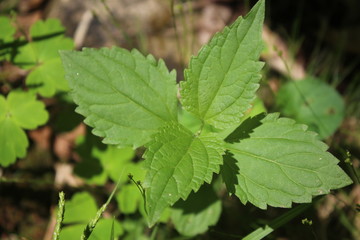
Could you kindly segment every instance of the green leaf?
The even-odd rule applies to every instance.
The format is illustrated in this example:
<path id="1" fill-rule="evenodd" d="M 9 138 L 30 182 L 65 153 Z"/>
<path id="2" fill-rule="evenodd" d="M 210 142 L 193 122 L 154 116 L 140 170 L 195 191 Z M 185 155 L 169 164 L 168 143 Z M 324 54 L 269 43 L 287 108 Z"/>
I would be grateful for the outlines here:
<path id="1" fill-rule="evenodd" d="M 163 61 L 156 62 L 152 56 L 145 57 L 135 50 L 130 52 L 116 47 L 111 49 L 104 48 L 99 50 L 85 48 L 82 52 L 64 51 L 61 54 L 67 78 L 73 93 L 74 100 L 79 106 L 76 111 L 85 116 L 85 122 L 94 128 L 93 133 L 98 136 L 104 137 L 103 143 L 137 147 L 143 145 L 150 140 L 150 136 L 157 132 L 159 128 L 169 121 L 177 120 L 177 106 L 175 72 L 169 73 Z"/>
<path id="2" fill-rule="evenodd" d="M 15 34 L 16 30 L 14 26 L 12 26 L 10 18 L 4 16 L 0 16 L 0 61 L 4 60 L 8 60 L 10 59 L 11 47 L 13 46 L 6 45 L 13 41 L 13 35 Z"/>
<path id="3" fill-rule="evenodd" d="M 138 219 L 126 218 L 122 221 L 122 225 L 125 231 L 126 231 L 126 235 L 121 239 L 126 240 L 148 240 L 152 239 L 148 236 L 144 235 L 145 225 L 143 219 Z"/>
<path id="4" fill-rule="evenodd" d="M 97 211 L 97 206 L 95 201 L 89 193 L 85 192 L 79 192 L 81 193 L 76 193 L 71 199 L 71 200 L 66 202 L 65 205 L 65 210 L 64 219 L 63 223 L 85 223 L 85 224 L 96 215 Z M 79 238 L 81 233 L 84 228 L 82 228 L 78 237 Z"/>
<path id="5" fill-rule="evenodd" d="M 239 124 L 238 125 L 243 123 L 243 122 L 252 118 L 249 117 L 254 117 L 259 118 L 257 117 L 261 116 L 267 112 L 267 111 L 262 100 L 259 98 L 255 98 L 255 99 L 251 105 L 251 108 L 246 111 Z M 238 133 L 240 130 L 240 132 L 244 130 L 237 127 L 239 126 L 235 126 L 224 130 L 218 133 L 218 137 L 220 137 L 223 139 L 229 138 L 230 137 L 235 134 L 235 136 L 236 138 Z"/>
<path id="6" fill-rule="evenodd" d="M 41 95 L 45 97 L 50 97 L 54 95 L 58 91 L 68 91 L 69 89 L 68 84 L 64 77 L 64 71 L 61 62 L 60 58 L 55 58 L 47 61 L 35 69 L 27 76 L 26 80 L 26 84 L 29 88 L 29 92 L 37 92 Z"/>
<path id="7" fill-rule="evenodd" d="M 118 203 L 121 213 L 126 214 L 130 214 L 135 213 L 138 208 L 139 204 L 143 203 L 142 202 L 142 197 L 141 193 L 135 184 L 129 184 L 121 187 L 119 192 L 116 196 L 116 199 Z"/>
<path id="8" fill-rule="evenodd" d="M 324 82 L 318 79 L 311 77 L 298 81 L 292 81 L 284 85 L 279 91 L 276 99 L 277 105 L 281 111 L 285 116 L 293 118 L 298 122 L 308 125 L 310 130 L 317 132 L 322 139 L 326 138 L 333 134 L 340 125 L 344 117 L 345 111 L 344 102 L 340 95 L 334 89 Z"/>
<path id="9" fill-rule="evenodd" d="M 180 124 L 174 122 L 169 124 L 164 127 L 154 136 L 152 141 L 147 145 L 147 149 L 144 155 L 146 168 L 148 169 L 144 184 L 146 196 L 149 226 L 153 225 L 159 218 L 165 208 L 175 203 L 179 198 L 186 199 L 192 190 L 197 191 L 204 182 L 210 183 L 214 172 L 218 174 L 222 158 L 223 150 L 222 143 L 212 134 L 198 136 L 194 135 Z"/>
<path id="10" fill-rule="evenodd" d="M 194 134 L 200 130 L 201 128 L 202 123 L 201 120 L 196 117 L 192 114 L 188 112 L 181 108 L 179 108 L 178 116 L 179 120 L 179 123 L 184 126 L 188 129 Z"/>
<path id="11" fill-rule="evenodd" d="M 109 219 L 100 219 L 94 230 L 92 234 L 90 235 L 89 240 L 106 239 L 110 239 L 109 237 L 111 232 L 112 224 L 114 228 L 114 235 L 116 238 L 114 239 L 118 239 L 119 236 L 123 235 L 123 229 L 119 221 L 108 218 Z"/>
<path id="12" fill-rule="evenodd" d="M 29 144 L 25 132 L 9 118 L 4 118 L 0 123 L 0 165 L 6 167 L 15 162 L 16 158 L 21 158 L 26 156 L 26 150 Z"/>
<path id="13" fill-rule="evenodd" d="M 14 91 L 9 93 L 7 97 L 8 112 L 8 116 L 19 126 L 25 129 L 35 129 L 39 126 L 47 122 L 48 118 L 48 113 L 45 109 L 45 106 L 43 102 L 36 100 L 36 96 L 32 94 L 18 91 L 14 92 Z"/>
<path id="14" fill-rule="evenodd" d="M 249 201 L 256 206 L 265 209 L 269 205 L 275 207 L 291 207 L 292 202 L 301 203 L 311 202 L 313 196 L 329 193 L 330 190 L 340 188 L 350 184 L 352 182 L 349 178 L 337 164 L 339 161 L 332 155 L 326 151 L 328 147 L 316 138 L 316 133 L 307 131 L 306 125 L 295 124 L 295 121 L 287 118 L 278 118 L 279 114 L 270 114 L 263 118 L 255 118 L 256 122 L 251 124 L 245 122 L 238 128 L 243 130 L 236 140 L 234 135 L 230 138 L 232 143 L 227 145 L 229 151 L 224 160 L 224 165 L 221 173 L 224 179 L 228 189 L 236 194 L 244 204 Z"/>
<path id="15" fill-rule="evenodd" d="M 114 236 L 116 236 L 116 239 L 123 234 L 123 230 L 122 226 L 119 221 L 111 219 L 100 219 L 91 235 L 90 234 L 89 240 L 109 239 L 111 232 L 113 222 L 114 220 Z M 80 237 L 83 231 L 86 224 L 82 223 L 84 224 L 76 224 L 65 227 L 64 227 L 60 233 L 60 239 L 63 240 L 76 240 L 80 239 Z"/>
<path id="16" fill-rule="evenodd" d="M 84 230 L 85 227 L 91 219 L 93 225 L 95 221 L 96 226 L 88 239 L 108 239 L 108 236 L 110 236 L 112 227 L 114 220 L 114 235 L 117 237 L 123 234 L 123 230 L 122 227 L 118 221 L 111 219 L 99 219 L 103 211 L 104 211 L 105 205 L 102 206 L 98 212 L 97 206 L 95 201 L 89 193 L 85 192 L 81 192 L 75 194 L 70 201 L 65 202 L 65 212 L 64 219 L 63 223 L 72 224 L 68 226 L 63 228 L 60 234 L 60 239 L 79 239 Z M 94 219 L 94 215 L 96 215 L 96 219 Z"/>
<path id="17" fill-rule="evenodd" d="M 261 77 L 259 73 L 264 64 L 258 61 L 263 45 L 261 37 L 264 14 L 264 1 L 259 1 L 245 18 L 239 17 L 230 27 L 226 27 L 222 32 L 215 35 L 209 43 L 202 48 L 197 56 L 191 59 L 189 67 L 185 72 L 186 81 L 181 82 L 181 100 L 183 105 L 186 110 L 196 115 L 205 122 L 219 129 L 225 129 L 234 125 L 238 124 L 245 112 L 250 106 L 250 104 L 255 97 L 255 91 L 260 87 L 258 83 Z"/>
<path id="18" fill-rule="evenodd" d="M 74 44 L 70 38 L 65 38 L 64 35 L 65 30 L 58 19 L 48 19 L 45 21 L 38 21 L 32 25 L 30 30 L 30 34 L 32 41 L 25 45 L 19 48 L 19 52 L 14 59 L 14 63 L 20 66 L 25 69 L 29 69 L 33 67 L 43 63 L 51 59 L 58 58 L 59 56 L 58 50 L 68 50 L 73 49 Z"/>
<path id="19" fill-rule="evenodd" d="M 36 100 L 36 96 L 25 92 L 13 91 L 8 94 L 7 99 L 0 95 L 0 165 L 7 166 L 14 162 L 18 158 L 25 157 L 26 153 L 26 149 L 28 146 L 28 141 L 25 133 L 22 128 L 27 129 L 34 129 L 46 122 L 48 118 L 48 114 L 43 103 Z"/>
<path id="20" fill-rule="evenodd" d="M 16 30 L 14 26 L 12 26 L 10 18 L 4 16 L 0 16 L 0 43 L 3 42 L 9 42 L 13 40 L 13 35 L 15 34 Z"/>
<path id="21" fill-rule="evenodd" d="M 120 183 L 124 182 L 128 180 L 128 174 L 131 173 L 139 180 L 143 180 L 145 176 L 145 172 L 140 165 L 142 164 L 136 164 L 132 162 L 133 157 L 134 159 L 135 153 L 132 148 L 119 148 L 112 146 L 108 146 L 107 151 L 102 152 L 95 149 L 94 156 L 99 158 L 104 170 L 108 175 L 114 182 L 118 181 L 120 176 Z M 134 165 L 138 165 L 135 168 Z"/>
<path id="22" fill-rule="evenodd" d="M 215 225 L 219 219 L 221 213 L 222 207 L 220 199 L 219 200 L 211 186 L 207 185 L 203 185 L 197 193 L 191 193 L 186 201 L 180 200 L 173 206 L 171 216 L 172 221 L 176 229 L 181 235 L 188 236 L 194 236 L 203 233 L 207 231 L 209 226 Z"/>
<path id="23" fill-rule="evenodd" d="M 27 43 L 24 39 L 19 39 L 26 42 L 26 44 L 19 47 L 19 53 L 14 56 L 14 63 L 25 69 L 30 69 L 34 70 L 26 77 L 26 83 L 30 90 L 30 91 L 38 93 L 45 97 L 51 97 L 58 91 L 69 91 L 68 85 L 64 77 L 64 71 L 62 67 L 60 58 L 58 51 L 61 50 L 68 50 L 73 49 L 74 45 L 72 39 L 64 37 L 65 30 L 58 19 L 48 19 L 45 21 L 38 21 L 31 26 L 30 33 L 31 41 Z"/>
<path id="24" fill-rule="evenodd" d="M 79 240 L 83 230 L 86 225 L 87 224 L 74 224 L 69 226 L 63 227 L 63 228 L 60 233 L 60 240 Z"/>
<path id="25" fill-rule="evenodd" d="M 142 166 L 142 162 L 137 163 L 131 162 L 135 155 L 133 148 L 118 148 L 114 146 L 107 146 L 100 142 L 100 139 L 89 132 L 87 132 L 86 137 L 78 140 L 76 151 L 81 156 L 81 162 L 76 165 L 74 170 L 75 174 L 81 177 L 89 184 L 104 185 L 108 177 L 116 183 L 119 179 L 120 183 L 128 182 L 128 174 L 130 173 L 134 176 L 136 180 L 143 180 L 145 176 L 145 172 Z"/>
<path id="26" fill-rule="evenodd" d="M 92 196 L 86 192 L 81 192 L 75 194 L 70 201 L 65 202 L 65 212 L 64 219 L 63 223 L 72 224 L 72 225 L 63 228 L 60 234 L 61 239 L 79 239 L 88 223 L 90 220 L 91 231 L 95 225 L 94 230 L 90 233 L 86 232 L 91 236 L 87 239 L 106 239 L 110 236 L 113 223 L 113 219 L 99 219 L 113 195 L 110 196 L 106 204 L 104 204 L 98 211 L 96 203 Z M 115 220 L 114 225 L 115 235 L 119 236 L 123 234 L 123 230 L 119 222 Z"/>

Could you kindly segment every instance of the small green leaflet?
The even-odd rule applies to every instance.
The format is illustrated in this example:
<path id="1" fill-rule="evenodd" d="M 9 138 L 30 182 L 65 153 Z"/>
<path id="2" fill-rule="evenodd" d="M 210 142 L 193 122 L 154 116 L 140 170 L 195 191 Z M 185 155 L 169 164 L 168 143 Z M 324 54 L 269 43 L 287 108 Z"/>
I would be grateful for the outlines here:
<path id="1" fill-rule="evenodd" d="M 158 220 L 165 208 L 175 203 L 179 198 L 186 199 L 192 190 L 197 191 L 204 182 L 211 183 L 213 172 L 218 173 L 222 162 L 222 155 L 224 151 L 221 141 L 216 138 L 213 134 L 196 136 L 181 125 L 177 123 L 170 123 L 164 127 L 154 136 L 152 141 L 147 145 L 147 149 L 144 155 L 145 161 L 145 166 L 148 170 L 145 178 L 144 185 L 146 196 L 149 226 L 151 226 Z"/>
<path id="2" fill-rule="evenodd" d="M 226 27 L 222 32 L 215 35 L 208 44 L 203 47 L 197 56 L 191 59 L 189 67 L 185 72 L 185 77 L 186 81 L 181 82 L 181 102 L 186 110 L 196 115 L 206 123 L 220 129 L 225 129 L 237 125 L 255 97 L 255 91 L 260 87 L 258 83 L 261 77 L 259 73 L 264 64 L 258 61 L 263 45 L 261 37 L 264 17 L 264 1 L 259 1 L 245 18 L 239 17 L 230 27 Z"/>
<path id="3" fill-rule="evenodd" d="M 229 151 L 224 160 L 224 165 L 221 173 L 230 192 L 234 192 L 244 204 L 248 201 L 260 208 L 266 209 L 267 205 L 275 207 L 291 207 L 292 202 L 299 203 L 304 203 L 311 202 L 313 196 L 327 194 L 332 189 L 340 188 L 350 184 L 352 182 L 349 178 L 338 165 L 338 160 L 327 151 L 327 145 L 318 140 L 315 133 L 307 131 L 307 126 L 295 123 L 295 121 L 287 118 L 278 118 L 278 114 L 270 114 L 265 117 L 257 119 L 258 124 L 253 124 L 252 128 L 246 128 L 244 124 L 240 125 L 239 129 L 243 129 L 237 141 L 232 137 L 230 143 L 226 146 Z"/>
<path id="4" fill-rule="evenodd" d="M 61 50 L 71 50 L 74 46 L 72 39 L 64 37 L 65 30 L 58 19 L 48 19 L 45 21 L 38 21 L 32 25 L 30 31 L 31 41 L 18 49 L 19 53 L 15 56 L 14 63 L 25 69 L 29 69 L 34 70 L 27 76 L 26 83 L 30 91 L 38 93 L 45 97 L 51 97 L 58 91 L 69 91 L 68 85 L 64 77 L 64 70 L 62 67 L 58 51 Z"/>
<path id="5" fill-rule="evenodd" d="M 15 162 L 16 158 L 25 157 L 27 146 L 28 148 L 28 141 L 25 133 L 23 129 L 34 129 L 46 122 L 48 118 L 48 114 L 43 103 L 37 100 L 35 95 L 29 93 L 17 91 L 11 91 L 8 95 L 6 100 L 4 96 L 0 95 L 0 165 L 7 166 Z"/>
<path id="6" fill-rule="evenodd" d="M 77 112 L 85 116 L 85 122 L 94 128 L 93 133 L 104 138 L 103 142 L 109 144 L 115 144 L 119 146 L 124 146 L 138 147 L 144 145 L 157 130 L 168 122 L 177 120 L 177 106 L 175 72 L 169 73 L 163 61 L 156 62 L 151 55 L 145 57 L 135 50 L 131 51 L 114 47 L 110 49 L 105 48 L 98 50 L 85 48 L 82 52 L 70 51 L 62 51 L 61 55 L 68 80 L 72 89 L 74 101 L 79 105 Z"/>

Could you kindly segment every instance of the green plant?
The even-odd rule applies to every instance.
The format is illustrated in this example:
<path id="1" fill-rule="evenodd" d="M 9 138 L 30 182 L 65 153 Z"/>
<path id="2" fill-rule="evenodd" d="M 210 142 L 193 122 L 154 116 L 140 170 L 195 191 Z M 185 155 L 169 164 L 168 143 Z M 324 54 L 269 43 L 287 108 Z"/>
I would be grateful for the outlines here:
<path id="1" fill-rule="evenodd" d="M 68 86 L 67 82 L 64 78 L 64 73 L 58 52 L 59 48 L 67 50 L 73 49 L 73 41 L 69 38 L 64 37 L 64 28 L 57 19 L 48 19 L 45 21 L 37 21 L 31 26 L 29 36 L 22 36 L 18 38 L 13 38 L 17 28 L 13 26 L 13 20 L 7 17 L 0 16 L 0 61 L 7 61 L 29 71 L 25 81 L 27 89 L 14 88 L 12 83 L 6 82 L 6 76 L 0 76 L 0 79 L 7 89 L 6 96 L 0 95 L 0 165 L 5 167 L 15 162 L 17 158 L 21 158 L 26 156 L 26 152 L 29 142 L 24 130 L 32 130 L 46 123 L 49 117 L 46 109 L 44 103 L 36 99 L 36 93 L 46 97 L 53 97 L 55 93 L 68 91 Z"/>
<path id="2" fill-rule="evenodd" d="M 30 33 L 30 41 L 20 45 L 15 49 L 19 52 L 13 57 L 13 63 L 24 69 L 30 69 L 31 71 L 27 76 L 25 82 L 31 92 L 37 93 L 45 97 L 50 97 L 54 96 L 56 92 L 63 91 L 68 91 L 68 85 L 64 77 L 64 73 L 59 56 L 58 50 L 68 50 L 73 49 L 74 44 L 72 39 L 64 37 L 65 29 L 57 19 L 48 19 L 45 21 L 37 21 L 31 26 Z M 19 41 L 25 41 L 22 37 Z"/>
<path id="3" fill-rule="evenodd" d="M 119 221 L 109 218 L 100 218 L 107 207 L 114 194 L 117 186 L 109 197 L 107 201 L 101 208 L 97 209 L 97 205 L 95 201 L 89 193 L 85 192 L 76 193 L 71 200 L 65 203 L 63 198 L 59 200 L 59 213 L 62 213 L 62 216 L 58 216 L 57 221 L 57 225 L 65 225 L 60 232 L 57 227 L 54 233 L 54 238 L 59 239 L 79 239 L 115 239 L 110 235 L 118 237 L 123 234 L 123 229 Z"/>
<path id="4" fill-rule="evenodd" d="M 323 139 L 331 136 L 340 125 L 345 115 L 345 111 L 344 102 L 339 94 L 331 87 L 324 82 L 311 76 L 300 81 L 293 81 L 282 86 L 277 95 L 277 104 L 281 111 L 285 116 L 294 118 L 297 121 L 308 125 L 310 130 L 319 133 L 319 137 Z"/>
<path id="5" fill-rule="evenodd" d="M 6 98 L 0 94 L 0 165 L 7 166 L 13 163 L 18 158 L 25 157 L 27 148 L 29 144 L 24 129 L 34 129 L 46 122 L 48 118 L 48 114 L 43 103 L 37 100 L 35 95 L 21 91 L 11 91 Z"/>
<path id="6" fill-rule="evenodd" d="M 143 156 L 146 173 L 144 183 L 146 207 L 149 226 L 153 226 L 159 219 L 164 211 L 181 199 L 186 200 L 193 190 L 198 198 L 205 195 L 201 190 L 197 192 L 205 182 L 211 183 L 214 173 L 220 174 L 229 192 L 234 194 L 245 204 L 249 202 L 264 210 L 268 206 L 289 208 L 294 203 L 304 203 L 311 202 L 313 196 L 329 193 L 331 189 L 341 188 L 351 183 L 350 179 L 337 164 L 338 160 L 327 151 L 327 146 L 318 140 L 314 132 L 307 131 L 307 127 L 287 118 L 279 118 L 279 114 L 261 114 L 246 118 L 245 114 L 254 98 L 261 77 L 260 72 L 264 64 L 258 61 L 263 46 L 261 35 L 264 16 L 264 1 L 260 0 L 244 19 L 240 17 L 233 24 L 214 36 L 212 40 L 200 50 L 198 56 L 192 58 L 188 68 L 185 72 L 185 81 L 180 83 L 180 101 L 187 116 L 191 115 L 198 127 L 189 129 L 178 115 L 179 109 L 175 71 L 169 72 L 162 60 L 156 61 L 152 55 L 144 56 L 136 50 L 129 51 L 115 47 L 111 49 L 103 48 L 98 50 L 85 48 L 81 51 L 61 51 L 62 60 L 73 98 L 78 107 L 76 111 L 85 116 L 85 123 L 94 128 L 92 133 L 103 138 L 103 142 L 121 147 L 136 147 L 145 146 L 146 150 Z"/>

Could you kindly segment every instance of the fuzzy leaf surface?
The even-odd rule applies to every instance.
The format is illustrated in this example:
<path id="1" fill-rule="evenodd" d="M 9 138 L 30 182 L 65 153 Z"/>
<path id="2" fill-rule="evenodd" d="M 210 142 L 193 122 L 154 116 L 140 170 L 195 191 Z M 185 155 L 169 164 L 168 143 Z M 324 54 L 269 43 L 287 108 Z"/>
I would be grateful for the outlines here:
<path id="1" fill-rule="evenodd" d="M 261 37 L 264 17 L 264 1 L 259 1 L 244 19 L 240 16 L 233 24 L 214 36 L 209 43 L 202 48 L 197 56 L 192 58 L 190 62 L 189 68 L 185 70 L 185 77 L 186 81 L 181 82 L 181 100 L 183 105 L 186 110 L 196 115 L 206 123 L 220 129 L 224 129 L 232 126 L 238 123 L 246 110 L 250 107 L 250 104 L 255 97 L 255 91 L 260 87 L 258 83 L 261 77 L 259 73 L 264 64 L 258 61 L 263 45 Z"/>
<path id="2" fill-rule="evenodd" d="M 157 221 L 164 210 L 181 198 L 185 200 L 192 190 L 197 191 L 204 182 L 210 183 L 212 178 L 213 173 L 218 173 L 222 162 L 223 147 L 222 141 L 219 140 L 212 134 L 196 136 L 180 124 L 176 123 L 169 123 L 156 134 L 151 142 L 147 145 L 147 149 L 144 155 L 145 160 L 144 165 L 148 169 L 144 184 L 146 196 L 149 226 L 151 226 Z"/>
<path id="3" fill-rule="evenodd" d="M 294 120 L 286 118 L 278 118 L 278 114 L 270 114 L 265 117 L 257 119 L 258 123 L 248 124 L 248 128 L 244 128 L 236 141 L 232 135 L 231 142 L 228 146 L 229 153 L 224 157 L 224 165 L 222 169 L 222 175 L 227 176 L 224 180 L 230 192 L 234 192 L 244 204 L 248 201 L 260 208 L 266 209 L 268 205 L 275 207 L 291 207 L 292 202 L 299 203 L 311 202 L 313 196 L 329 193 L 330 190 L 340 188 L 350 184 L 351 180 L 337 164 L 339 161 L 327 151 L 327 145 L 318 140 L 315 133 L 307 131 L 307 126 L 300 124 L 295 124 Z"/>
<path id="4" fill-rule="evenodd" d="M 177 121 L 177 106 L 175 72 L 169 73 L 163 61 L 157 62 L 150 54 L 147 58 L 135 50 L 129 51 L 115 47 L 111 49 L 104 48 L 99 50 L 93 49 L 84 49 L 80 52 L 72 51 L 65 51 L 61 53 L 67 79 L 73 92 L 73 99 L 79 106 L 76 111 L 86 117 L 85 122 L 90 126 L 94 127 L 93 134 L 104 138 L 103 142 L 107 144 L 115 144 L 121 146 L 130 146 L 137 147 L 143 145 L 150 140 L 150 136 L 157 132 L 159 128 L 169 121 Z"/>
<path id="5" fill-rule="evenodd" d="M 26 154 L 26 149 L 28 146 L 28 141 L 25 133 L 23 129 L 34 129 L 46 122 L 48 118 L 48 114 L 43 103 L 37 100 L 35 95 L 23 92 L 12 91 L 9 94 L 5 100 L 5 97 L 0 95 L 0 165 L 7 166 L 14 162 L 18 158 L 24 157 Z"/>

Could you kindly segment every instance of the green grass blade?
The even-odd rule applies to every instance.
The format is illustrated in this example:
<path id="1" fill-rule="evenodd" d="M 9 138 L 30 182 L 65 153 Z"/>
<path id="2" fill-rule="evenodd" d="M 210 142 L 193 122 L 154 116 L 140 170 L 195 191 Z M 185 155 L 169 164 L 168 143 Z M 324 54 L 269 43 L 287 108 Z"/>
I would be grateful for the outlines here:
<path id="1" fill-rule="evenodd" d="M 262 239 L 271 233 L 278 228 L 289 222 L 291 220 L 303 212 L 311 206 L 311 204 L 302 204 L 290 210 L 263 227 L 260 227 L 255 230 L 243 238 L 243 240 L 255 240 Z"/>
<path id="2" fill-rule="evenodd" d="M 113 218 L 111 229 L 110 238 L 110 240 L 114 240 L 114 226 L 115 218 Z"/>

